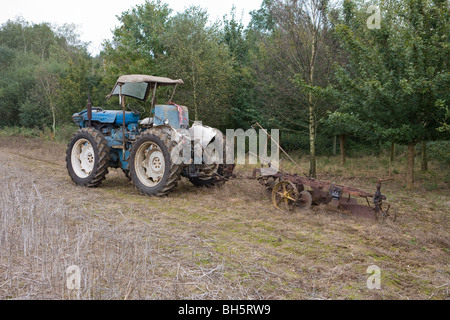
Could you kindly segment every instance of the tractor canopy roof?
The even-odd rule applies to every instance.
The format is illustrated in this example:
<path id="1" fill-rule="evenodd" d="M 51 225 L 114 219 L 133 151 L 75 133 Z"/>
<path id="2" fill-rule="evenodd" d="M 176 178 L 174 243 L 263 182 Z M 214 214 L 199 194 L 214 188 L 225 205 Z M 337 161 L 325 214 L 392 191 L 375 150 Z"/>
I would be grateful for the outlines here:
<path id="1" fill-rule="evenodd" d="M 180 84 L 184 84 L 183 80 L 179 79 L 177 80 L 173 80 L 169 78 L 146 75 L 124 75 L 119 78 L 114 86 L 112 92 L 107 96 L 107 100 L 113 96 L 119 96 L 120 94 L 138 99 L 143 101 L 147 101 L 151 89 L 155 89 L 160 86 L 176 86 Z"/>

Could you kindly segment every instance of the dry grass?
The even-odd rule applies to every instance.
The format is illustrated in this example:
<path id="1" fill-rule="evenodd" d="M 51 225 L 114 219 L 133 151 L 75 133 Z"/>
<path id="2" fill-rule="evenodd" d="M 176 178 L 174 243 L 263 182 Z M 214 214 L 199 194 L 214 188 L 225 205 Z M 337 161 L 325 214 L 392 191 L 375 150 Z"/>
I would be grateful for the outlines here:
<path id="1" fill-rule="evenodd" d="M 141 197 L 119 170 L 111 170 L 102 188 L 88 189 L 75 186 L 67 175 L 64 160 L 65 145 L 16 137 L 0 138 L 0 299 L 323 299 L 447 299 L 450 280 L 449 255 L 450 251 L 449 222 L 450 201 L 448 183 L 443 182 L 446 172 L 439 172 L 437 167 L 431 167 L 430 174 L 418 174 L 417 191 L 410 194 L 402 189 L 402 163 L 394 162 L 391 173 L 394 180 L 385 184 L 384 191 L 399 213 L 398 222 L 382 224 L 357 219 L 319 207 L 306 212 L 285 213 L 274 210 L 266 192 L 255 180 L 237 179 L 218 189 L 200 189 L 183 180 L 177 189 L 166 198 Z M 336 159 L 319 159 L 319 178 L 338 182 L 372 192 L 376 178 L 388 176 L 386 160 L 374 158 L 350 159 L 344 168 L 338 167 Z M 66 288 L 66 268 L 74 264 L 81 268 L 81 288 L 78 293 Z M 378 264 L 382 273 L 381 290 L 368 290 L 366 268 Z M 238 167 L 239 176 L 251 176 L 252 165 Z M 295 168 L 285 162 L 284 170 L 296 172 Z M 299 159 L 300 166 L 307 168 L 306 159 Z M 426 187 L 438 180 L 437 188 Z"/>

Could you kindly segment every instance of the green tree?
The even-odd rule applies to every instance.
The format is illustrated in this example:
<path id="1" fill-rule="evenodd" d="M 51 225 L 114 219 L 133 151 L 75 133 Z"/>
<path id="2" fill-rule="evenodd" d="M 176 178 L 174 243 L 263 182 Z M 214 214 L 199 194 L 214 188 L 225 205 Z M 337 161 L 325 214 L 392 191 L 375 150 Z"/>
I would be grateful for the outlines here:
<path id="1" fill-rule="evenodd" d="M 0 125 L 18 125 L 43 127 L 49 125 L 55 133 L 57 123 L 70 121 L 72 115 L 69 111 L 79 110 L 80 106 L 75 99 L 86 99 L 88 93 L 95 91 L 95 87 L 99 85 L 99 77 L 101 66 L 86 53 L 86 44 L 80 41 L 74 25 L 53 26 L 47 23 L 37 24 L 31 24 L 20 18 L 15 21 L 9 21 L 0 27 L 0 70 L 2 74 L 0 81 Z M 78 71 L 78 79 L 74 76 Z"/>
<path id="2" fill-rule="evenodd" d="M 323 122 L 327 129 L 335 135 L 339 136 L 340 148 L 341 166 L 344 166 L 346 161 L 346 149 L 345 142 L 347 136 L 352 135 L 362 137 L 367 137 L 367 129 L 366 124 L 361 121 L 358 116 L 350 112 L 333 111 L 329 113 L 327 118 L 325 118 Z"/>
<path id="3" fill-rule="evenodd" d="M 16 50 L 14 57 L 11 61 L 10 65 L 2 71 L 2 76 L 0 79 L 0 121 L 1 125 L 19 125 L 20 121 L 20 105 L 25 103 L 29 91 L 33 89 L 35 82 L 34 74 L 40 61 L 39 57 L 32 53 L 27 53 Z"/>
<path id="4" fill-rule="evenodd" d="M 262 0 L 261 7 L 257 10 L 250 11 L 251 19 L 249 26 L 249 29 L 254 30 L 261 32 L 273 31 L 275 28 L 276 22 L 275 22 L 270 10 L 270 6 L 274 4 L 274 0 Z"/>
<path id="5" fill-rule="evenodd" d="M 299 1 L 279 0 L 263 2 L 262 8 L 252 15 L 254 20 L 252 24 L 260 30 L 261 42 L 259 50 L 259 58 L 255 67 L 256 73 L 265 98 L 264 105 L 271 124 L 301 134 L 307 133 L 309 137 L 310 164 L 309 173 L 311 177 L 316 177 L 316 140 L 318 128 L 320 121 L 333 106 L 332 96 L 329 87 L 332 76 L 331 72 L 332 68 L 333 55 L 330 25 L 328 18 L 329 9 L 327 0 L 303 0 Z"/>
<path id="6" fill-rule="evenodd" d="M 35 77 L 36 79 L 36 87 L 41 93 L 44 101 L 44 105 L 51 111 L 52 119 L 51 125 L 52 131 L 52 138 L 54 139 L 56 132 L 56 117 L 58 105 L 58 96 L 60 92 L 59 89 L 60 85 L 59 78 L 59 70 L 51 70 L 51 65 L 41 65 L 36 71 Z"/>
<path id="7" fill-rule="evenodd" d="M 226 46 L 220 43 L 221 35 L 217 24 L 208 25 L 208 17 L 207 12 L 198 7 L 191 7 L 176 15 L 170 20 L 170 26 L 164 34 L 164 44 L 166 56 L 161 60 L 168 76 L 175 78 L 182 78 L 186 84 L 179 88 L 177 99 L 191 107 L 190 112 L 195 120 L 202 120 L 209 125 L 224 129 L 230 113 L 230 83 L 233 73 L 231 60 Z"/>
<path id="8" fill-rule="evenodd" d="M 71 56 L 69 60 L 63 76 L 59 79 L 60 85 L 58 89 L 58 102 L 60 107 L 58 111 L 58 117 L 62 122 L 66 123 L 71 121 L 71 117 L 74 113 L 84 109 L 86 107 L 88 96 L 91 95 L 93 104 L 101 106 L 105 103 L 105 97 L 109 93 L 103 86 L 102 81 L 102 77 L 99 70 L 95 66 L 93 59 L 83 51 L 79 51 Z M 102 88 L 104 92 L 99 92 L 97 88 Z"/>
<path id="9" fill-rule="evenodd" d="M 449 74 L 447 65 L 449 58 L 448 36 L 449 14 L 446 1 L 438 0 L 418 0 L 384 1 L 380 3 L 383 14 L 380 29 L 367 29 L 364 18 L 369 2 L 358 3 L 347 0 L 347 7 L 353 6 L 359 9 L 351 12 L 356 16 L 346 16 L 346 20 L 338 28 L 338 34 L 349 57 L 347 65 L 339 68 L 336 74 L 339 82 L 342 103 L 350 110 L 359 116 L 364 122 L 373 124 L 374 132 L 386 141 L 390 141 L 408 146 L 406 185 L 410 191 L 414 186 L 414 171 L 415 145 L 420 141 L 437 139 L 439 123 L 444 117 L 442 102 L 448 101 Z"/>
<path id="10" fill-rule="evenodd" d="M 254 42 L 248 40 L 242 22 L 237 20 L 235 7 L 233 7 L 229 19 L 227 15 L 223 18 L 223 43 L 227 46 L 233 66 L 233 75 L 230 81 L 230 99 L 232 123 L 230 123 L 230 127 L 241 128 L 248 128 L 253 125 L 256 121 L 261 121 L 257 108 L 258 103 L 255 93 L 256 82 L 253 76 L 251 66 L 251 52 Z"/>
<path id="11" fill-rule="evenodd" d="M 144 4 L 136 6 L 125 12 L 119 17 L 120 26 L 114 29 L 113 34 L 113 39 L 104 43 L 103 57 L 106 71 L 105 76 L 105 82 L 112 86 L 119 75 L 126 74 L 142 74 L 163 75 L 163 70 L 159 62 L 159 58 L 165 55 L 164 36 L 167 31 L 169 18 L 172 11 L 167 5 L 159 0 L 150 1 L 146 0 Z"/>

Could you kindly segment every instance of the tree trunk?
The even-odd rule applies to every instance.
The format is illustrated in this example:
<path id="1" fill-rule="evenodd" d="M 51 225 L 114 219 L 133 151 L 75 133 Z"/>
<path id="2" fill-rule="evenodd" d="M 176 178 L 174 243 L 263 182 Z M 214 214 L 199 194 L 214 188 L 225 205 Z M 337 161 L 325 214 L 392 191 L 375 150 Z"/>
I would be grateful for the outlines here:
<path id="1" fill-rule="evenodd" d="M 199 120 L 198 113 L 198 105 L 197 101 L 196 86 L 195 82 L 194 80 L 193 87 L 193 91 L 194 107 L 194 120 L 197 121 Z"/>
<path id="2" fill-rule="evenodd" d="M 395 159 L 395 144 L 393 141 L 391 144 L 390 156 L 390 160 L 392 163 Z"/>
<path id="3" fill-rule="evenodd" d="M 315 109 L 314 105 L 313 96 L 311 92 L 308 95 L 309 108 L 310 142 L 310 178 L 317 178 L 316 165 L 316 153 L 315 148 L 316 132 Z M 313 38 L 311 52 L 311 56 L 309 68 L 309 83 L 312 87 L 314 85 L 315 65 L 316 56 L 317 40 L 317 31 L 315 28 L 313 31 Z"/>
<path id="4" fill-rule="evenodd" d="M 408 145 L 407 156 L 406 177 L 406 190 L 411 191 L 414 189 L 414 174 L 415 154 L 415 147 L 416 143 L 409 143 Z"/>
<path id="5" fill-rule="evenodd" d="M 198 108 L 197 93 L 197 87 L 196 74 L 196 70 L 194 60 L 192 57 L 192 61 L 191 70 L 192 72 L 191 77 L 193 89 L 193 96 L 194 102 L 193 100 L 194 108 L 194 120 L 197 121 L 199 120 L 199 116 L 198 112 L 199 112 Z"/>
<path id="6" fill-rule="evenodd" d="M 334 135 L 333 142 L 333 156 L 336 156 L 337 152 L 337 135 Z"/>
<path id="7" fill-rule="evenodd" d="M 56 120 L 55 109 L 52 105 L 51 109 L 52 111 L 52 140 L 55 140 L 56 130 Z"/>
<path id="8" fill-rule="evenodd" d="M 421 171 L 424 172 L 428 171 L 428 165 L 427 148 L 427 143 L 426 141 L 422 141 L 422 150 L 421 154 L 422 158 L 421 165 Z"/>
<path id="9" fill-rule="evenodd" d="M 314 108 L 312 102 L 312 97 L 310 93 L 310 101 L 309 112 L 310 110 L 309 119 L 310 143 L 310 169 L 309 174 L 311 178 L 316 178 L 317 175 L 316 170 L 316 157 L 315 142 L 316 132 L 315 127 L 316 129 L 314 114 Z"/>
<path id="10" fill-rule="evenodd" d="M 52 140 L 55 140 L 56 130 L 56 116 L 55 107 L 53 103 L 53 100 L 50 94 L 48 95 L 48 99 L 50 107 L 52 114 L 52 135 L 51 133 Z"/>
<path id="11" fill-rule="evenodd" d="M 340 148 L 341 162 L 341 166 L 344 166 L 346 161 L 346 157 L 345 142 L 345 135 L 340 135 Z"/>

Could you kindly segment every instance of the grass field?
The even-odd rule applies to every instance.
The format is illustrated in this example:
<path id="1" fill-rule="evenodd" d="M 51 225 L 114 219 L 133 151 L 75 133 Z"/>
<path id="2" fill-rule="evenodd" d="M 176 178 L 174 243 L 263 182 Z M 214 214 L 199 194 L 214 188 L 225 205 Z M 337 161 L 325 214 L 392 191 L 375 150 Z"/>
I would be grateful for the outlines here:
<path id="1" fill-rule="evenodd" d="M 390 181 L 383 186 L 384 193 L 398 211 L 397 222 L 380 223 L 355 218 L 320 207 L 304 212 L 298 210 L 291 214 L 275 211 L 265 189 L 255 181 L 243 178 L 251 175 L 252 165 L 238 166 L 237 171 L 239 178 L 218 189 L 199 189 L 185 180 L 166 198 L 142 197 L 120 171 L 112 168 L 101 188 L 90 189 L 74 186 L 65 169 L 65 144 L 37 139 L 14 137 L 0 137 L 0 299 L 356 299 L 448 299 L 450 280 L 450 247 L 449 224 L 450 202 L 450 172 L 439 164 L 431 163 L 429 172 L 421 173 L 417 170 L 416 191 L 404 191 L 404 162 L 400 159 L 392 164 Z M 348 160 L 344 167 L 340 167 L 338 158 L 318 158 L 319 178 L 374 192 L 376 179 L 389 175 L 387 158 L 367 157 Z M 371 290 L 367 288 L 368 266 L 377 265 L 381 271 L 381 290 Z M 79 266 L 81 278 L 80 290 L 68 290 L 66 269 L 73 265 Z M 291 164 L 284 163 L 283 170 L 297 172 Z M 297 159 L 303 168 L 308 167 L 305 159 Z"/>

